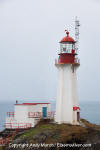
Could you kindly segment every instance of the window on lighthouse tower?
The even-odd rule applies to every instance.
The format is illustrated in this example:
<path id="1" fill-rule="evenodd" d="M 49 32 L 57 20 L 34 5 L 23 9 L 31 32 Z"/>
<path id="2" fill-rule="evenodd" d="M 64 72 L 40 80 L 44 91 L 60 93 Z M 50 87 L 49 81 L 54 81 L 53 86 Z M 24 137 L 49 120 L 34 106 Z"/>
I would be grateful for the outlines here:
<path id="1" fill-rule="evenodd" d="M 71 43 L 61 43 L 60 46 L 60 52 L 63 53 L 72 53 L 73 48 L 74 50 L 75 45 Z"/>

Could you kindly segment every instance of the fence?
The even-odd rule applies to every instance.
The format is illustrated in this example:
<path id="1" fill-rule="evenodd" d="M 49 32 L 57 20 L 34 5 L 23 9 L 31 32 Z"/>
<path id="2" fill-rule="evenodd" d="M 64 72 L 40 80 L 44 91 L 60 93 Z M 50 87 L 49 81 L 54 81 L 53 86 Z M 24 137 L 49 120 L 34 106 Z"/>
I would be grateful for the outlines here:
<path id="1" fill-rule="evenodd" d="M 74 62 L 78 64 L 80 64 L 80 60 L 81 59 L 75 58 Z"/>
<path id="2" fill-rule="evenodd" d="M 11 128 L 9 129 L 19 128 L 17 129 L 24 128 L 22 129 L 31 128 L 32 127 L 32 123 L 5 123 L 5 128 Z"/>
<path id="3" fill-rule="evenodd" d="M 43 118 L 43 112 L 28 112 L 28 118 Z M 51 111 L 53 112 L 47 112 L 47 118 L 54 118 L 55 112 L 56 111 Z"/>
<path id="4" fill-rule="evenodd" d="M 14 115 L 14 112 L 7 112 L 7 116 L 10 117 L 14 117 L 15 113 Z"/>

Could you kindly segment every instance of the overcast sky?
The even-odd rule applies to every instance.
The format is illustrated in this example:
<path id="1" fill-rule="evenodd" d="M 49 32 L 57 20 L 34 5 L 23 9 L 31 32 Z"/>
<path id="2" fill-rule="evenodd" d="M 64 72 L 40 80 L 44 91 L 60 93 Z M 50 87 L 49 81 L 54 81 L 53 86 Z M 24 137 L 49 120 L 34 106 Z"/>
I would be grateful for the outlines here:
<path id="1" fill-rule="evenodd" d="M 9 100 L 15 101 L 16 99 L 21 101 L 28 100 L 26 101 L 47 100 L 56 100 L 57 80 L 57 70 L 54 65 L 54 61 L 57 56 L 57 52 L 59 49 L 59 42 L 61 38 L 65 36 L 64 30 L 69 29 L 71 37 L 74 37 L 74 24 L 75 16 L 78 16 L 81 24 L 80 31 L 80 56 L 81 65 L 78 71 L 78 78 L 79 100 L 82 101 L 100 101 L 100 5 L 99 0 L 83 0 L 85 1 L 77 0 L 16 0 L 0 0 L 0 101 L 6 100 L 11 101 Z"/>

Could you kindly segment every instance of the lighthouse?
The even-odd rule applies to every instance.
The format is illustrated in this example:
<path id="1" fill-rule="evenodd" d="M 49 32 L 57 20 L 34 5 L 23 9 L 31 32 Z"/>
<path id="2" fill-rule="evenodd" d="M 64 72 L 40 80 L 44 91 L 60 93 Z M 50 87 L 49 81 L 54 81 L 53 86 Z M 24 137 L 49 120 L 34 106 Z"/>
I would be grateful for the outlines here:
<path id="1" fill-rule="evenodd" d="M 78 98 L 77 81 L 77 77 L 76 72 L 80 65 L 80 63 L 78 57 L 76 45 L 77 41 L 76 41 L 70 36 L 69 32 L 65 30 L 66 31 L 66 35 L 60 42 L 60 51 L 58 54 L 58 59 L 55 60 L 55 66 L 57 67 L 58 71 L 58 83 L 57 92 L 56 107 L 56 111 L 55 120 L 58 124 L 65 123 L 69 123 L 75 125 L 79 125 L 80 121 L 80 110 L 78 102 Z"/>

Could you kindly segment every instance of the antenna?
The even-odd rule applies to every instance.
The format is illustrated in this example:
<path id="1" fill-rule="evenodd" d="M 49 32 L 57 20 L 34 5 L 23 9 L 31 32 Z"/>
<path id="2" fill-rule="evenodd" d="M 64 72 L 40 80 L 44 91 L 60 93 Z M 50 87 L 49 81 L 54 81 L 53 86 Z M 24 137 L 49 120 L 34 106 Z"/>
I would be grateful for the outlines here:
<path id="1" fill-rule="evenodd" d="M 79 40 L 79 30 L 80 24 L 78 19 L 77 18 L 76 16 L 75 21 L 75 42 L 76 40 L 75 47 L 76 53 L 78 52 L 79 44 L 78 46 Z"/>

